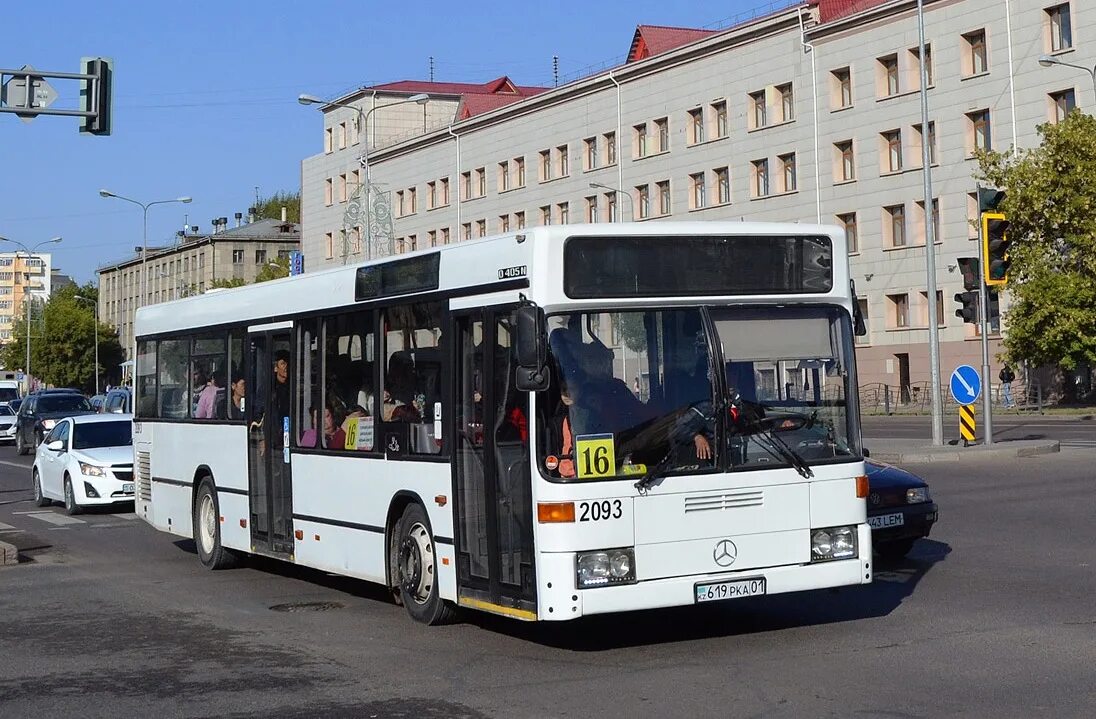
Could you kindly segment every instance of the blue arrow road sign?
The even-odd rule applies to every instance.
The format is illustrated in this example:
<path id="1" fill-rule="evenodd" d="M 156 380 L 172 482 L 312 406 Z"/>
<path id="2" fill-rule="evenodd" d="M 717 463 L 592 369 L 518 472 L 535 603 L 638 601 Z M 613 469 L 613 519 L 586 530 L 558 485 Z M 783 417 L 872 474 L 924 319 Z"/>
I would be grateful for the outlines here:
<path id="1" fill-rule="evenodd" d="M 974 403 L 980 395 L 981 389 L 981 379 L 977 369 L 968 365 L 960 365 L 952 372 L 950 380 L 950 392 L 955 401 L 963 406 Z"/>

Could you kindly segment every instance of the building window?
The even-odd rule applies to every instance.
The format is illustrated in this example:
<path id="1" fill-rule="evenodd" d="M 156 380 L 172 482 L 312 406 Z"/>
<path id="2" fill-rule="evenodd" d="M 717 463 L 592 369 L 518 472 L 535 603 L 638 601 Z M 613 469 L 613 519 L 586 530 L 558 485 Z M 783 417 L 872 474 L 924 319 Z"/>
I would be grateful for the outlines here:
<path id="1" fill-rule="evenodd" d="M 480 238 L 487 236 L 486 223 L 486 219 L 481 219 L 476 221 L 476 225 L 477 237 Z"/>
<path id="2" fill-rule="evenodd" d="M 525 161 L 524 157 L 520 157 L 513 160 L 515 175 L 515 186 L 518 188 L 523 188 L 526 184 L 526 180 Z"/>
<path id="3" fill-rule="evenodd" d="M 706 207 L 706 194 L 705 173 L 701 172 L 690 175 L 690 209 L 700 209 Z"/>
<path id="4" fill-rule="evenodd" d="M 848 250 L 849 254 L 854 254 L 859 252 L 859 245 L 857 215 L 855 212 L 836 215 L 837 222 L 842 226 L 845 232 Z"/>
<path id="5" fill-rule="evenodd" d="M 910 60 L 910 73 L 912 76 L 911 89 L 920 89 L 920 75 L 921 71 L 920 62 L 920 48 L 916 47 L 909 50 Z M 934 83 L 931 45 L 926 44 L 925 49 L 926 62 L 925 66 L 926 74 L 926 87 L 932 87 Z"/>
<path id="6" fill-rule="evenodd" d="M 540 182 L 546 182 L 552 179 L 551 150 L 544 150 L 539 152 L 540 162 Z"/>
<path id="7" fill-rule="evenodd" d="M 486 197 L 486 177 L 485 168 L 482 167 L 475 170 L 477 197 Z"/>
<path id="8" fill-rule="evenodd" d="M 599 157 L 597 136 L 584 139 L 584 170 L 592 170 L 598 168 Z"/>
<path id="9" fill-rule="evenodd" d="M 508 232 L 510 228 L 510 218 L 508 214 L 499 216 L 498 221 L 498 232 L 503 233 Z"/>
<path id="10" fill-rule="evenodd" d="M 852 87 L 851 82 L 851 72 L 849 67 L 844 67 L 831 72 L 831 109 L 838 109 L 851 107 L 853 103 Z"/>
<path id="11" fill-rule="evenodd" d="M 764 128 L 767 124 L 767 115 L 766 92 L 763 90 L 748 94 L 750 129 Z"/>
<path id="12" fill-rule="evenodd" d="M 255 263 L 258 264 L 262 264 L 266 263 L 267 259 L 267 249 L 256 249 L 254 253 Z"/>
<path id="13" fill-rule="evenodd" d="M 761 197 L 769 196 L 769 167 L 767 159 L 752 160 L 753 190 L 753 194 L 754 198 Z"/>
<path id="14" fill-rule="evenodd" d="M 883 208 L 884 218 L 884 234 L 890 247 L 903 247 L 907 246 L 905 215 L 905 208 L 903 204 L 888 206 Z"/>
<path id="15" fill-rule="evenodd" d="M 788 154 L 779 156 L 778 159 L 781 168 L 782 192 L 791 192 L 796 191 L 797 187 L 796 168 L 796 156 L 793 152 Z"/>
<path id="16" fill-rule="evenodd" d="M 564 202 L 557 205 L 557 212 L 560 224 L 569 224 L 569 202 Z"/>
<path id="17" fill-rule="evenodd" d="M 326 206 L 331 206 L 333 203 L 334 187 L 332 178 L 326 178 L 324 188 L 324 202 Z"/>
<path id="18" fill-rule="evenodd" d="M 688 111 L 689 119 L 690 144 L 695 144 L 704 142 L 705 138 L 703 109 L 698 108 Z"/>
<path id="19" fill-rule="evenodd" d="M 638 219 L 645 219 L 650 216 L 650 206 L 649 187 L 645 185 L 635 187 L 637 198 L 637 209 Z"/>
<path id="20" fill-rule="evenodd" d="M 1049 94 L 1048 96 L 1050 103 L 1050 118 L 1051 122 L 1056 123 L 1061 122 L 1076 107 L 1075 90 L 1072 88 L 1058 92 Z"/>
<path id="21" fill-rule="evenodd" d="M 325 235 L 325 259 L 331 259 L 334 255 L 334 236 L 333 232 L 327 232 Z"/>
<path id="22" fill-rule="evenodd" d="M 717 191 L 717 201 L 720 205 L 729 203 L 731 199 L 730 194 L 730 185 L 729 168 L 723 167 L 714 169 Z"/>
<path id="23" fill-rule="evenodd" d="M 407 190 L 409 213 L 413 214 L 417 213 L 417 189 L 413 187 Z"/>
<path id="24" fill-rule="evenodd" d="M 1049 33 L 1049 39 L 1048 48 L 1052 53 L 1072 48 L 1072 37 L 1071 14 L 1069 2 L 1044 9 L 1046 24 Z"/>
<path id="25" fill-rule="evenodd" d="M 565 177 L 569 176 L 569 145 L 563 145 L 556 148 L 558 160 L 559 177 Z"/>
<path id="26" fill-rule="evenodd" d="M 472 198 L 472 173 L 469 171 L 461 173 L 461 200 L 466 201 Z"/>
<path id="27" fill-rule="evenodd" d="M 338 149 L 344 149 L 347 145 L 347 126 L 345 122 L 343 122 L 338 125 Z"/>
<path id="28" fill-rule="evenodd" d="M 877 59 L 880 77 L 880 90 L 879 95 L 885 97 L 897 95 L 900 91 L 898 64 L 898 59 L 897 55 L 891 55 Z"/>
<path id="29" fill-rule="evenodd" d="M 234 249 L 232 252 L 232 260 L 233 264 L 242 264 L 244 259 L 244 250 L 240 249 Z"/>
<path id="30" fill-rule="evenodd" d="M 433 209 L 438 206 L 437 199 L 437 186 L 436 182 L 427 182 L 428 196 L 428 209 Z"/>
<path id="31" fill-rule="evenodd" d="M 937 326 L 941 327 L 945 326 L 945 317 L 943 303 L 943 292 L 937 289 L 935 312 L 936 316 Z M 929 296 L 927 292 L 920 292 L 921 308 L 919 315 L 919 326 L 928 327 L 928 302 Z"/>
<path id="32" fill-rule="evenodd" d="M 989 109 L 966 114 L 968 135 L 968 153 L 972 155 L 974 151 L 981 150 L 988 151 L 992 149 L 990 116 Z"/>
<path id="33" fill-rule="evenodd" d="M 989 72 L 985 29 L 981 29 L 976 31 L 962 35 L 964 49 L 962 71 L 964 76 L 976 75 Z"/>
<path id="34" fill-rule="evenodd" d="M 846 140 L 846 141 L 835 143 L 834 147 L 835 151 L 835 167 L 834 176 L 836 181 L 841 182 L 848 182 L 856 179 L 856 169 L 853 145 L 853 140 Z"/>
<path id="35" fill-rule="evenodd" d="M 781 122 L 787 122 L 794 120 L 794 100 L 792 84 L 788 83 L 775 88 L 780 98 L 781 104 Z"/>
<path id="36" fill-rule="evenodd" d="M 919 239 L 919 244 L 924 245 L 927 241 L 927 230 L 925 212 L 925 205 L 923 201 L 916 201 L 917 212 L 916 217 L 917 231 Z M 932 202 L 932 227 L 934 235 L 934 242 L 938 243 L 941 241 L 940 226 L 939 202 L 938 198 L 934 198 Z"/>
<path id="37" fill-rule="evenodd" d="M 656 128 L 658 140 L 658 146 L 657 151 L 661 153 L 669 151 L 670 147 L 669 140 L 669 126 L 667 118 L 662 118 L 654 121 Z"/>
<path id="38" fill-rule="evenodd" d="M 597 195 L 593 196 L 589 196 L 585 198 L 585 216 L 586 222 L 593 223 L 599 222 L 599 205 Z"/>
<path id="39" fill-rule="evenodd" d="M 333 152 L 333 128 L 329 127 L 325 128 L 324 137 L 324 154 Z"/>
<path id="40" fill-rule="evenodd" d="M 498 164 L 497 181 L 497 192 L 503 192 L 510 190 L 510 170 L 508 161 L 503 161 Z"/>
<path id="41" fill-rule="evenodd" d="M 606 160 L 605 162 L 606 166 L 615 166 L 617 162 L 616 132 L 611 132 L 604 135 L 605 156 Z"/>
<path id="42" fill-rule="evenodd" d="M 351 249 L 353 253 L 360 254 L 362 249 L 361 238 L 362 235 L 360 226 L 356 226 L 351 229 L 350 237 L 351 235 Z"/>
<path id="43" fill-rule="evenodd" d="M 903 167 L 903 159 L 901 135 L 901 130 L 892 130 L 881 134 L 883 150 L 882 156 L 883 166 L 881 169 L 883 173 L 891 173 L 900 172 Z"/>
<path id="44" fill-rule="evenodd" d="M 930 122 L 927 140 L 929 153 L 929 162 L 931 166 L 937 164 L 935 122 Z M 916 163 L 919 167 L 922 163 L 923 153 L 923 143 L 927 141 L 922 130 L 922 125 L 918 125 L 913 126 L 914 136 L 916 143 L 915 149 L 917 154 Z"/>
<path id="45" fill-rule="evenodd" d="M 468 222 L 466 223 L 462 223 L 462 240 L 470 240 L 472 237 L 472 223 Z"/>
<path id="46" fill-rule="evenodd" d="M 450 203 L 449 178 L 442 178 L 439 182 L 439 193 L 441 206 L 448 206 Z"/>
<path id="47" fill-rule="evenodd" d="M 347 188 L 347 174 L 343 174 L 339 176 L 339 202 L 346 202 L 348 197 Z"/>
<path id="48" fill-rule="evenodd" d="M 610 192 L 605 194 L 607 221 L 611 223 L 617 221 L 617 197 L 615 192 Z"/>
<path id="49" fill-rule="evenodd" d="M 519 211 L 514 213 L 515 228 L 519 230 L 526 228 L 526 215 L 524 211 Z"/>
<path id="50" fill-rule="evenodd" d="M 635 148 L 634 154 L 636 158 L 642 158 L 647 156 L 647 125 L 645 123 L 633 127 Z"/>
<path id="51" fill-rule="evenodd" d="M 711 107 L 715 122 L 715 130 L 714 135 L 716 139 L 723 138 L 728 135 L 728 125 L 727 104 L 724 100 L 719 102 L 713 103 Z"/>
<path id="52" fill-rule="evenodd" d="M 862 336 L 855 336 L 854 341 L 856 345 L 866 345 L 870 344 L 870 328 L 868 309 L 868 303 L 867 298 L 858 298 L 857 303 L 859 307 L 861 315 L 864 321 L 865 328 L 869 330 L 869 332 Z"/>
<path id="53" fill-rule="evenodd" d="M 551 206 L 542 206 L 538 209 L 540 209 L 541 220 L 541 224 L 545 226 L 550 226 L 552 223 L 552 217 Z"/>
<path id="54" fill-rule="evenodd" d="M 396 192 L 396 203 L 397 217 L 402 217 L 406 214 L 405 195 L 404 191 L 401 190 Z"/>
<path id="55" fill-rule="evenodd" d="M 671 214 L 671 201 L 670 182 L 666 180 L 657 183 L 659 202 L 659 215 L 664 216 Z"/>
<path id="56" fill-rule="evenodd" d="M 909 307 L 908 294 L 901 294 L 887 295 L 887 299 L 890 306 L 890 323 L 891 327 L 896 329 L 909 327 Z"/>

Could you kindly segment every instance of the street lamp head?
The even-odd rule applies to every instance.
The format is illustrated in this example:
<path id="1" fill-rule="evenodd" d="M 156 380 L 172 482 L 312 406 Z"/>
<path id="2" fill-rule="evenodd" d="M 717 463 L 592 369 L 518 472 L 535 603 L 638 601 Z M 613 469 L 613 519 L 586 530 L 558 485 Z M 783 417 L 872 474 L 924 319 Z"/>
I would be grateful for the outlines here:
<path id="1" fill-rule="evenodd" d="M 298 103 L 302 105 L 322 104 L 326 104 L 326 101 L 314 95 L 306 94 L 301 93 L 298 97 Z"/>
<path id="2" fill-rule="evenodd" d="M 60 236 L 56 236 L 47 241 L 47 243 L 57 243 L 61 242 L 63 238 Z"/>
<path id="3" fill-rule="evenodd" d="M 99 189 L 99 196 L 106 198 L 115 196 L 113 193 L 105 189 Z"/>
<path id="4" fill-rule="evenodd" d="M 184 196 L 176 199 L 176 201 L 180 202 L 181 203 L 191 203 L 193 199 L 189 196 Z"/>
<path id="5" fill-rule="evenodd" d="M 1058 64 L 1058 59 L 1052 56 L 1044 54 L 1038 57 L 1038 64 L 1044 67 L 1049 67 L 1055 64 Z"/>
<path id="6" fill-rule="evenodd" d="M 412 96 L 408 98 L 408 101 L 416 103 L 420 105 L 424 105 L 428 103 L 430 99 L 429 95 L 424 93 L 420 93 Z"/>

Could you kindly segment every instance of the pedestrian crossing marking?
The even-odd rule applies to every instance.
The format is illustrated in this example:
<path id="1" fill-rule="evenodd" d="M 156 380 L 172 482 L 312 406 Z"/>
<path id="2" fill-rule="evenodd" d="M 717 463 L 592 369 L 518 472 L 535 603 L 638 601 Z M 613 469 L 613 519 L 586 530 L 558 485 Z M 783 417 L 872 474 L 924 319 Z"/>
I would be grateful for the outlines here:
<path id="1" fill-rule="evenodd" d="M 7 523 L 0 522 L 0 531 L 5 531 L 16 530 L 16 528 L 11 525 L 5 524 Z"/>
<path id="2" fill-rule="evenodd" d="M 48 512 L 42 512 L 29 514 L 30 517 L 41 520 L 45 522 L 59 526 L 78 524 L 87 524 L 84 520 L 69 516 L 47 511 Z"/>

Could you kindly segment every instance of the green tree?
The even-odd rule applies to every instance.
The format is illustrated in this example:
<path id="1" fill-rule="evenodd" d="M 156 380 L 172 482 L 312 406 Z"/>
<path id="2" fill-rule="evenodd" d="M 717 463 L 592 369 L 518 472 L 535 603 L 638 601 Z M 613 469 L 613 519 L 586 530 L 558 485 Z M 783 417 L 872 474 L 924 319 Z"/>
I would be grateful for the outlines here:
<path id="1" fill-rule="evenodd" d="M 281 207 L 287 207 L 287 221 L 299 224 L 301 216 L 300 190 L 294 192 L 280 191 L 268 197 L 260 199 L 259 204 L 255 207 L 257 218 L 281 220 Z"/>
<path id="2" fill-rule="evenodd" d="M 263 265 L 258 272 L 255 281 L 257 283 L 285 277 L 289 276 L 290 265 L 290 261 L 288 257 L 278 257 L 278 258 Z"/>
<path id="3" fill-rule="evenodd" d="M 85 297 L 98 303 L 98 290 L 90 283 L 83 286 L 74 285 L 62 288 L 43 304 L 32 305 L 31 327 L 31 369 L 33 376 L 50 385 L 80 388 L 87 392 L 93 391 L 95 386 L 95 305 L 78 300 L 76 296 Z M 125 357 L 115 329 L 100 322 L 98 327 L 99 359 L 101 383 L 116 381 L 121 377 L 118 367 Z M 24 313 L 14 326 L 12 340 L 0 350 L 5 367 L 25 367 L 26 353 L 27 321 Z"/>
<path id="4" fill-rule="evenodd" d="M 1096 118 L 1074 110 L 1062 123 L 1040 125 L 1041 145 L 1015 154 L 992 152 L 980 153 L 976 178 L 1007 192 L 1000 209 L 1009 218 L 1010 264 L 1008 289 L 1012 305 L 1006 314 L 1007 334 L 1004 340 L 1009 359 L 1040 365 L 1055 365 L 1069 372 L 1082 363 L 1096 363 Z"/>
<path id="5" fill-rule="evenodd" d="M 210 282 L 209 289 L 227 288 L 231 288 L 243 286 L 248 283 L 242 278 L 232 278 L 230 279 L 215 279 Z"/>

